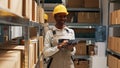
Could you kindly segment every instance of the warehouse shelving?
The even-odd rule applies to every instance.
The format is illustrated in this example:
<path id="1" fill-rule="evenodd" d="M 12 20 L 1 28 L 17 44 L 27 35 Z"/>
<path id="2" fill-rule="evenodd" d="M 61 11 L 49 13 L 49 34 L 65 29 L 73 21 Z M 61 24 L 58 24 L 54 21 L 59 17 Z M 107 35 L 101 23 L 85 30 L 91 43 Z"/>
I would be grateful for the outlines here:
<path id="1" fill-rule="evenodd" d="M 116 68 L 114 67 L 119 68 L 119 65 L 120 61 L 119 63 L 120 57 L 120 53 L 119 49 L 120 43 L 119 45 L 120 39 L 119 41 L 120 37 L 119 35 L 120 33 L 119 31 L 120 27 L 120 21 L 119 23 L 117 18 L 119 18 L 115 15 L 112 14 L 116 14 L 119 15 L 116 13 L 120 13 L 120 12 L 116 12 L 119 10 L 120 10 L 119 4 L 120 6 L 120 0 L 108 0 L 108 16 L 107 31 L 107 40 L 108 38 L 107 42 L 108 42 L 107 46 L 107 50 L 105 51 L 107 51 L 108 61 L 108 67 L 114 68 Z M 110 62 L 114 62 L 114 63 L 112 66 Z"/>
<path id="2" fill-rule="evenodd" d="M 16 45 L 12 44 L 5 44 L 12 40 L 11 38 L 7 41 L 3 41 L 5 42 L 1 43 L 0 49 L 6 49 L 10 50 L 8 49 L 18 50 L 16 49 L 23 51 L 24 54 L 25 52 L 25 56 L 21 58 L 25 58 L 24 63 L 25 61 L 25 66 L 22 67 L 25 68 L 31 68 L 30 65 L 30 60 L 29 62 L 30 57 L 29 52 L 29 46 L 27 46 L 31 43 L 29 42 L 35 42 L 33 41 L 29 41 L 30 37 L 29 31 L 30 29 L 30 27 L 34 27 L 37 28 L 37 33 L 36 37 L 39 37 L 40 35 L 40 31 L 41 27 L 40 23 L 36 22 L 29 21 L 29 20 L 14 13 L 9 11 L 10 10 L 5 9 L 0 7 L 0 25 L 3 26 L 5 25 L 10 26 L 21 26 L 23 29 L 23 34 L 25 42 L 23 45 L 17 46 L 20 44 Z M 39 54 L 41 53 L 39 53 L 37 58 L 39 59 L 40 55 Z M 39 60 L 37 60 L 37 62 L 38 64 Z M 35 68 L 37 64 L 34 66 Z M 11 47 L 9 46 L 11 45 Z"/>
<path id="3" fill-rule="evenodd" d="M 114 32 L 114 30 L 114 28 L 119 28 L 120 26 L 120 24 L 110 24 L 110 10 L 111 6 L 110 8 L 112 2 L 113 3 L 116 4 L 114 3 L 120 4 L 120 1 L 118 0 L 108 0 L 108 33 L 107 31 L 108 35 L 109 38 L 110 35 L 109 33 L 110 31 L 110 27 L 111 29 L 112 27 L 113 31 L 112 30 L 111 32 Z M 108 49 L 107 50 L 108 53 L 109 51 L 108 55 L 109 53 L 114 54 L 119 56 L 120 54 L 115 52 L 115 51 Z M 117 36 L 112 35 L 114 36 L 111 37 L 117 37 Z M 112 10 L 115 11 L 115 10 L 116 9 Z M 118 7 L 118 9 L 119 9 L 119 8 Z M 115 22 L 114 21 L 114 23 L 115 23 Z M 117 23 L 118 23 L 118 22 L 117 21 Z M 120 37 L 118 37 L 118 38 L 119 38 Z M 108 43 L 109 43 L 109 42 L 108 41 Z M 118 45 L 118 44 L 117 43 L 117 45 Z M 109 46 L 109 45 L 108 44 L 108 46 Z"/>

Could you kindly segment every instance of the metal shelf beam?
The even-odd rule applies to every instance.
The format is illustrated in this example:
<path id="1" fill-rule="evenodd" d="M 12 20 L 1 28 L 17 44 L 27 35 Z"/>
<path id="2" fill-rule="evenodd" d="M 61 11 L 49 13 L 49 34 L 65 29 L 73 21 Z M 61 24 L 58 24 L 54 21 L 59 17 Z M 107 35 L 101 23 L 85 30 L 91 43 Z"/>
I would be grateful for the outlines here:
<path id="1" fill-rule="evenodd" d="M 67 8 L 69 12 L 100 12 L 100 8 Z M 46 12 L 47 11 L 53 11 L 53 8 L 44 8 Z"/>
<path id="2" fill-rule="evenodd" d="M 88 24 L 82 23 L 84 24 L 80 23 L 65 23 L 68 27 L 73 28 L 96 28 L 96 27 L 101 25 L 99 24 Z M 49 23 L 50 26 L 54 25 L 56 23 Z"/>
<path id="3" fill-rule="evenodd" d="M 27 19 L 21 16 L 15 14 L 7 10 L 0 7 L 0 24 L 2 25 L 6 25 L 19 26 L 40 26 L 40 24 L 35 22 L 30 21 Z"/>
<path id="4" fill-rule="evenodd" d="M 107 53 L 111 55 L 115 56 L 115 57 L 120 59 L 120 53 L 115 52 L 109 49 L 107 49 Z"/>
<path id="5" fill-rule="evenodd" d="M 116 3 L 120 3 L 120 0 L 108 0 L 111 2 Z"/>
<path id="6" fill-rule="evenodd" d="M 89 60 L 90 56 L 87 55 L 83 56 L 77 55 L 73 55 L 72 57 L 73 61 L 75 59 L 80 59 Z"/>
<path id="7" fill-rule="evenodd" d="M 109 27 L 120 27 L 120 24 L 112 24 L 114 25 L 109 25 Z"/>

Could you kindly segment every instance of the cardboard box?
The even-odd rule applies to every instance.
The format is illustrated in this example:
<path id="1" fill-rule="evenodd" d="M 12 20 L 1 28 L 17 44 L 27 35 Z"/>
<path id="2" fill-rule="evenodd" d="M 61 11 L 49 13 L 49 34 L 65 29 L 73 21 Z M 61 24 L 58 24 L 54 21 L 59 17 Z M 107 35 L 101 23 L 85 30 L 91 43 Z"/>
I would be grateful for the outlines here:
<path id="1" fill-rule="evenodd" d="M 110 24 L 116 24 L 117 22 L 117 11 L 113 11 L 112 13 L 111 11 L 110 18 Z"/>
<path id="2" fill-rule="evenodd" d="M 32 1 L 32 21 L 37 22 L 37 3 L 33 0 Z"/>
<path id="3" fill-rule="evenodd" d="M 34 56 L 34 63 L 35 65 L 38 61 L 39 56 L 38 58 L 39 54 L 38 56 L 38 46 L 37 42 L 35 43 L 34 44 L 34 48 L 35 46 L 34 53 L 35 51 Z"/>
<path id="4" fill-rule="evenodd" d="M 0 62 L 2 65 L 0 65 L 1 67 L 0 68 L 2 68 L 3 65 L 3 68 L 21 68 L 22 65 L 21 65 L 21 59 L 22 57 L 21 57 L 21 52 L 20 51 L 6 51 L 6 50 L 2 50 L 2 51 L 0 51 Z M 10 62 L 10 61 L 13 61 L 10 63 L 11 65 L 8 64 L 8 65 L 4 65 Z M 6 66 L 9 66 L 9 67 L 6 67 Z M 11 67 L 12 66 L 12 67 Z M 14 67 L 13 66 L 14 66 Z"/>
<path id="5" fill-rule="evenodd" d="M 116 16 L 117 20 L 116 24 L 120 24 L 120 10 L 117 10 L 116 13 L 117 18 Z"/>
<path id="6" fill-rule="evenodd" d="M 110 36 L 109 38 L 108 36 L 108 49 L 111 49 L 111 44 L 112 46 L 111 41 L 112 41 Z"/>
<path id="7" fill-rule="evenodd" d="M 82 61 L 84 60 L 75 60 L 74 62 L 75 68 L 89 68 L 89 64 L 87 60 Z"/>
<path id="8" fill-rule="evenodd" d="M 76 55 L 86 55 L 87 54 L 87 50 L 86 47 L 87 49 L 86 45 L 86 41 L 80 41 L 76 46 L 75 44 L 76 50 L 75 56 Z"/>
<path id="9" fill-rule="evenodd" d="M 100 14 L 99 13 L 91 12 L 78 12 L 78 23 L 82 23 L 93 24 L 99 24 L 100 22 Z"/>
<path id="10" fill-rule="evenodd" d="M 30 31 L 29 29 L 30 34 L 30 38 L 34 38 L 37 37 L 37 29 L 34 27 L 30 27 Z"/>
<path id="11" fill-rule="evenodd" d="M 118 44 L 117 43 L 118 47 L 116 48 L 118 48 L 117 52 L 120 53 L 120 39 L 119 36 L 117 40 Z"/>
<path id="12" fill-rule="evenodd" d="M 34 53 L 35 49 L 34 51 L 35 48 L 33 43 L 30 43 L 29 48 L 29 64 L 30 68 L 32 68 L 34 65 L 34 58 L 35 56 L 34 55 L 35 51 Z"/>
<path id="13" fill-rule="evenodd" d="M 23 5 L 22 7 L 23 3 L 22 4 L 23 0 L 10 0 L 10 11 L 11 11 L 20 16 L 22 16 L 22 10 L 23 8 L 22 9 Z"/>
<path id="14" fill-rule="evenodd" d="M 84 0 L 84 4 L 85 8 L 99 8 L 99 0 Z"/>
<path id="15" fill-rule="evenodd" d="M 55 23 L 56 22 L 52 13 L 53 12 L 48 12 L 46 13 L 48 16 L 48 23 Z"/>
<path id="16" fill-rule="evenodd" d="M 12 59 L 14 58 L 10 58 L 8 59 L 3 58 L 1 59 L 0 60 L 0 68 L 16 68 L 15 63 L 16 62 Z"/>
<path id="17" fill-rule="evenodd" d="M 118 59 L 118 68 L 120 68 L 120 59 Z"/>
<path id="18" fill-rule="evenodd" d="M 109 55 L 108 56 L 108 67 L 111 68 L 118 68 L 118 59 L 116 57 Z"/>
<path id="19" fill-rule="evenodd" d="M 71 8 L 80 8 L 84 7 L 84 0 L 66 0 L 66 7 Z"/>
<path id="20" fill-rule="evenodd" d="M 43 36 L 40 36 L 39 39 L 39 46 L 40 50 L 39 48 L 40 51 L 38 52 L 42 52 L 44 47 L 44 43 L 43 40 L 44 40 Z"/>
<path id="21" fill-rule="evenodd" d="M 39 17 L 39 23 L 44 23 L 44 9 L 42 7 L 38 6 L 38 12 L 40 13 L 37 14 Z M 39 14 L 40 15 L 38 15 L 38 14 Z"/>
<path id="22" fill-rule="evenodd" d="M 4 8 L 8 9 L 8 0 L 0 0 L 0 6 Z"/>

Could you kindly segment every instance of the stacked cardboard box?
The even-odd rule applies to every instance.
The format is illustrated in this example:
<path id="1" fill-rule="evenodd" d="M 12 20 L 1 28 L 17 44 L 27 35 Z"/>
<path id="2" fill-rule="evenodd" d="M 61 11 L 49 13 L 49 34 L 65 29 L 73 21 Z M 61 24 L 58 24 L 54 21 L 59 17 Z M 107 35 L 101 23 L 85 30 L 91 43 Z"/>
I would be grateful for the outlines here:
<path id="1" fill-rule="evenodd" d="M 87 55 L 87 52 L 86 49 L 87 51 L 86 47 L 87 49 L 86 45 L 86 41 L 80 41 L 76 46 L 75 44 L 76 50 L 76 55 Z"/>
<path id="2" fill-rule="evenodd" d="M 4 8 L 8 9 L 8 0 L 0 0 L 0 6 Z"/>
<path id="3" fill-rule="evenodd" d="M 116 10 L 116 11 L 111 12 L 110 19 L 110 24 L 120 24 L 120 18 L 119 20 L 120 16 L 120 10 Z"/>
<path id="4" fill-rule="evenodd" d="M 66 0 L 66 7 L 71 8 L 80 8 L 84 7 L 84 0 Z"/>
<path id="5" fill-rule="evenodd" d="M 12 12 L 17 15 L 28 19 L 31 21 L 39 22 L 37 20 L 37 3 L 33 0 L 0 0 L 0 7 L 4 8 L 10 11 L 11 12 Z"/>
<path id="6" fill-rule="evenodd" d="M 119 40 L 120 42 L 120 38 L 118 37 L 109 37 L 108 42 L 108 47 L 109 49 L 114 51 L 115 52 L 120 53 L 120 48 L 119 50 L 120 44 Z"/>
<path id="7" fill-rule="evenodd" d="M 119 64 L 118 61 L 120 61 L 119 59 L 111 55 L 108 55 L 108 67 L 111 68 L 119 68 L 118 65 Z"/>
<path id="8" fill-rule="evenodd" d="M 0 50 L 0 68 L 21 68 L 22 64 L 21 66 L 21 51 L 9 51 L 11 50 L 8 51 L 4 50 Z"/>
<path id="9" fill-rule="evenodd" d="M 67 0 L 66 2 L 66 6 L 69 8 L 99 8 L 99 0 Z"/>
<path id="10" fill-rule="evenodd" d="M 52 13 L 53 12 L 46 12 L 48 16 L 48 23 L 55 23 L 56 22 Z"/>
<path id="11" fill-rule="evenodd" d="M 100 22 L 100 14 L 99 13 L 91 12 L 79 12 L 78 15 L 78 23 L 86 23 L 99 24 Z"/>
<path id="12" fill-rule="evenodd" d="M 99 0 L 84 0 L 84 4 L 85 8 L 99 8 Z"/>

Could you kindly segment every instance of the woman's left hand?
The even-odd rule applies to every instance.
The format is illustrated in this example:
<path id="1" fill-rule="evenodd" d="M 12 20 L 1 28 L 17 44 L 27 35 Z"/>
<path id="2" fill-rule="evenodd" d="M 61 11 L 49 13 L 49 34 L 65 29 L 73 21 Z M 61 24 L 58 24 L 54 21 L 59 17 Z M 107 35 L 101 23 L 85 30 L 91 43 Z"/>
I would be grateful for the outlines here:
<path id="1" fill-rule="evenodd" d="M 68 50 L 73 51 L 73 49 L 74 45 L 67 45 L 66 47 Z"/>

